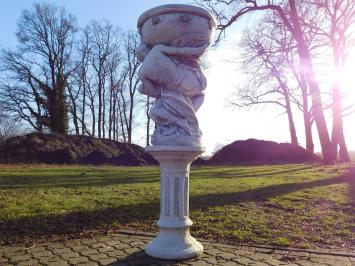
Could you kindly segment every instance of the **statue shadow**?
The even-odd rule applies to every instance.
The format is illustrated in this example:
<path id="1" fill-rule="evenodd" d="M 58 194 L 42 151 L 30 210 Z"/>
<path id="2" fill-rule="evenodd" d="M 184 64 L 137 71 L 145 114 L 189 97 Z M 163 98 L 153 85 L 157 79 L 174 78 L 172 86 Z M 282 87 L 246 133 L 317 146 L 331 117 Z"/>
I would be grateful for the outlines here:
<path id="1" fill-rule="evenodd" d="M 108 265 L 116 266 L 125 265 L 154 265 L 170 266 L 179 265 L 183 262 L 188 262 L 191 260 L 166 260 L 155 258 L 149 256 L 143 251 L 138 251 L 140 252 L 135 252 L 131 254 L 130 254 L 123 258 L 116 261 Z"/>

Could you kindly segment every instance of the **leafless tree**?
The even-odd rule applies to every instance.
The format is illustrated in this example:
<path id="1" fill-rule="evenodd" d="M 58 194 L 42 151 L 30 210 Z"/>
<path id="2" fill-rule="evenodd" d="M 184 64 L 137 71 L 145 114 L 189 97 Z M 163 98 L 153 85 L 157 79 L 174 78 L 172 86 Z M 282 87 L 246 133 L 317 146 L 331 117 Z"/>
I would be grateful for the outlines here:
<path id="1" fill-rule="evenodd" d="M 32 8 L 23 11 L 19 20 L 17 32 L 18 45 L 16 50 L 10 50 L 2 51 L 1 61 L 1 69 L 6 78 L 6 82 L 2 88 L 2 95 L 11 106 L 10 109 L 22 119 L 26 121 L 36 130 L 42 131 L 44 127 L 48 128 L 51 132 L 60 133 L 66 133 L 68 128 L 67 115 L 66 94 L 68 78 L 76 67 L 72 63 L 71 58 L 75 35 L 77 31 L 75 18 L 64 9 L 50 4 L 34 4 Z"/>
<path id="2" fill-rule="evenodd" d="M 80 94 L 79 101 L 74 102 L 78 107 L 77 120 L 79 120 L 81 125 L 81 133 L 82 135 L 86 134 L 94 136 L 95 134 L 95 118 L 94 97 L 90 97 L 94 94 L 92 91 L 92 84 L 89 69 L 91 50 L 90 33 L 87 27 L 82 30 L 82 31 L 77 52 L 79 56 L 78 63 L 78 67 L 75 74 L 74 79 L 77 86 L 77 89 Z M 87 114 L 86 116 L 87 107 L 90 108 L 92 117 L 92 123 L 91 132 L 87 123 Z"/>
<path id="3" fill-rule="evenodd" d="M 109 71 L 109 60 L 112 55 L 116 53 L 120 49 L 119 40 L 119 30 L 107 21 L 100 21 L 102 22 L 93 21 L 89 26 L 91 34 L 91 63 L 93 70 L 95 74 L 95 86 L 97 89 L 98 103 L 97 122 L 98 138 L 105 138 L 106 122 L 105 110 L 106 106 L 106 90 L 105 88 L 108 77 Z"/>
<path id="4" fill-rule="evenodd" d="M 3 102 L 0 102 L 0 144 L 2 143 L 8 138 L 12 137 L 21 133 L 21 128 L 18 119 L 11 117 L 11 114 L 6 111 L 6 107 L 4 106 Z"/>
<path id="5" fill-rule="evenodd" d="M 283 108 L 286 112 L 288 119 L 290 135 L 292 144 L 298 145 L 296 129 L 294 122 L 291 104 L 295 96 L 290 88 L 289 81 L 293 77 L 287 74 L 288 62 L 287 58 L 288 54 L 292 52 L 292 39 L 288 38 L 287 33 L 282 27 L 277 27 L 276 22 L 271 16 L 263 21 L 272 27 L 258 27 L 250 29 L 246 32 L 243 39 L 240 44 L 243 52 L 241 56 L 242 60 L 242 67 L 244 72 L 248 73 L 249 81 L 238 90 L 238 100 L 232 104 L 241 107 L 247 107 L 262 104 L 275 104 Z"/>
<path id="6" fill-rule="evenodd" d="M 121 57 L 120 51 L 110 56 L 108 70 L 108 74 L 109 84 L 108 88 L 109 92 L 109 100 L 108 125 L 109 139 L 118 139 L 119 133 L 117 124 L 121 122 L 117 115 L 118 113 L 117 111 L 120 104 L 119 93 L 118 91 L 122 89 L 122 81 L 125 77 L 122 74 L 120 67 L 122 62 Z"/>
<path id="7" fill-rule="evenodd" d="M 132 142 L 132 136 L 134 120 L 134 115 L 138 108 L 136 105 L 136 95 L 139 83 L 140 82 L 137 74 L 140 63 L 136 55 L 136 50 L 139 45 L 140 41 L 138 34 L 130 31 L 125 33 L 123 37 L 123 59 L 125 63 L 123 71 L 125 78 L 121 92 L 122 108 L 121 108 L 125 127 L 125 131 L 127 135 L 127 142 L 130 143 Z"/>
<path id="8" fill-rule="evenodd" d="M 338 77 L 342 71 L 347 61 L 350 50 L 355 43 L 355 2 L 351 0 L 334 0 L 330 1 L 322 0 L 310 0 L 305 1 L 308 7 L 313 13 L 318 15 L 311 21 L 304 20 L 303 23 L 323 38 L 330 48 L 332 52 L 332 56 L 334 69 L 334 78 L 332 86 L 332 110 L 333 116 L 332 139 L 332 145 L 333 153 L 338 154 L 338 148 L 339 150 L 339 161 L 346 162 L 350 161 L 343 130 L 343 107 L 342 100 L 344 96 Z"/>
<path id="9" fill-rule="evenodd" d="M 323 110 L 321 92 L 316 77 L 310 51 L 309 51 L 302 27 L 298 8 L 295 0 L 287 0 L 283 1 L 271 0 L 264 1 L 260 0 L 232 0 L 228 1 L 220 0 L 200 0 L 199 2 L 211 10 L 218 17 L 219 23 L 218 27 L 219 31 L 218 40 L 223 35 L 228 28 L 242 17 L 247 14 L 258 11 L 268 11 L 278 15 L 284 26 L 290 33 L 295 42 L 301 68 L 301 74 L 305 79 L 310 91 L 312 102 L 312 112 L 316 125 L 321 146 L 323 158 L 325 163 L 333 163 L 336 157 L 332 149 L 331 142 Z"/>

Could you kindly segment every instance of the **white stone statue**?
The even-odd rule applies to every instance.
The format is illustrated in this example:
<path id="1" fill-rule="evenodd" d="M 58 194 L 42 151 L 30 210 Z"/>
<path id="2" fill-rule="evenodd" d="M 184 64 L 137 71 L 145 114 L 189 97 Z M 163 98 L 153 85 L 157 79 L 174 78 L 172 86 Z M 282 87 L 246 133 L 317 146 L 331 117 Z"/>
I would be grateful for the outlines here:
<path id="1" fill-rule="evenodd" d="M 200 108 L 204 98 L 204 91 L 207 84 L 206 79 L 201 70 L 200 65 L 201 58 L 210 45 L 216 23 L 212 15 L 207 11 L 198 7 L 187 5 L 165 5 L 147 11 L 137 20 L 142 42 L 137 52 L 139 60 L 143 61 L 138 73 L 142 82 L 140 92 L 157 99 L 149 115 L 155 123 L 156 128 L 151 140 L 152 145 L 201 146 L 201 133 L 195 112 Z"/>
<path id="2" fill-rule="evenodd" d="M 201 142 L 201 133 L 196 115 L 197 111 L 203 102 L 206 85 L 206 80 L 200 68 L 200 61 L 210 44 L 216 25 L 214 17 L 207 11 L 199 7 L 187 5 L 162 5 L 149 10 L 142 14 L 138 21 L 138 27 L 141 37 L 141 44 L 137 51 L 137 56 L 143 62 L 138 73 L 142 83 L 139 92 L 157 98 L 149 115 L 157 125 L 151 141 L 153 145 L 145 149 L 159 161 L 161 174 L 160 205 L 160 217 L 157 223 L 159 230 L 158 236 L 146 246 L 145 251 L 150 256 L 166 259 L 183 259 L 195 257 L 203 253 L 203 245 L 190 235 L 190 229 L 192 222 L 189 217 L 189 180 L 190 164 L 204 151 Z"/>

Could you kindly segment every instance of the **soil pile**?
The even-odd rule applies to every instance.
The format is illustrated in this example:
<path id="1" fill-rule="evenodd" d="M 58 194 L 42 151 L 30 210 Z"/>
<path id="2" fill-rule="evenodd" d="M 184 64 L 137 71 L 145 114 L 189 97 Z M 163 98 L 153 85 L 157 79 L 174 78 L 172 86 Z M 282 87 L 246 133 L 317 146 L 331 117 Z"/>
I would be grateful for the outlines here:
<path id="1" fill-rule="evenodd" d="M 246 140 L 239 140 L 225 146 L 211 157 L 207 164 L 218 165 L 229 165 L 252 164 L 267 164 L 290 163 L 310 163 L 317 162 L 321 159 L 316 155 L 299 146 L 287 143 L 277 143 L 272 141 L 268 141 L 253 139 Z"/>
<path id="2" fill-rule="evenodd" d="M 151 155 L 145 152 L 143 148 L 134 144 L 122 143 L 111 140 L 93 138 L 95 137 L 71 135 L 47 134 L 35 133 L 11 138 L 0 145 L 0 163 L 35 163 L 58 164 L 89 164 L 100 165 L 105 164 L 116 165 L 137 166 L 157 164 Z"/>

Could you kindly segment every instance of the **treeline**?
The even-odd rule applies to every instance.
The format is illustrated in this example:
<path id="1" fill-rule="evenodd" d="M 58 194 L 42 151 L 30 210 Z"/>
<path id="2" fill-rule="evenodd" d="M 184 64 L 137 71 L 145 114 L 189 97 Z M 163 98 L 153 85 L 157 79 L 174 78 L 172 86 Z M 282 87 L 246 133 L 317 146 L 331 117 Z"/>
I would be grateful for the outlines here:
<path id="1" fill-rule="evenodd" d="M 146 131 L 146 140 L 149 145 L 150 120 L 147 114 L 151 104 L 149 98 L 144 98 L 137 93 L 139 82 L 137 71 L 140 64 L 136 57 L 136 49 L 139 44 L 139 37 L 137 33 L 132 31 L 124 32 L 119 28 L 104 20 L 100 21 L 93 21 L 83 28 L 79 27 L 75 17 L 63 8 L 50 4 L 34 4 L 32 8 L 22 12 L 18 22 L 16 35 L 18 42 L 16 48 L 1 51 L 0 66 L 1 71 L 0 100 L 1 112 L 3 117 L 8 116 L 14 121 L 18 119 L 25 121 L 37 132 L 70 133 L 88 135 L 131 143 L 135 130 L 140 122 L 141 129 Z"/>
<path id="2" fill-rule="evenodd" d="M 237 98 L 233 103 L 240 107 L 248 107 L 262 104 L 267 105 L 271 104 L 280 106 L 287 113 L 291 143 L 298 144 L 298 138 L 294 118 L 294 106 L 303 113 L 304 131 L 306 142 L 306 147 L 309 151 L 314 152 L 314 142 L 311 129 L 315 125 L 324 160 L 327 164 L 337 161 L 346 162 L 350 161 L 343 129 L 343 116 L 354 112 L 353 104 L 344 103 L 346 95 L 345 85 L 349 88 L 350 84 L 341 83 L 341 77 L 355 43 L 355 0 L 272 0 L 268 1 L 258 0 L 233 0 L 229 1 L 215 0 L 196 0 L 196 2 L 206 7 L 217 16 L 219 23 L 219 31 L 218 42 L 225 33 L 228 39 L 229 29 L 234 24 L 241 25 L 240 20 L 248 15 L 257 14 L 254 25 L 248 26 L 244 33 L 239 46 L 242 54 L 239 60 L 248 79 L 246 83 L 238 88 Z M 325 112 L 328 108 L 332 112 L 332 125 L 331 129 L 327 127 Z M 318 82 L 322 72 L 331 77 L 331 84 Z"/>

